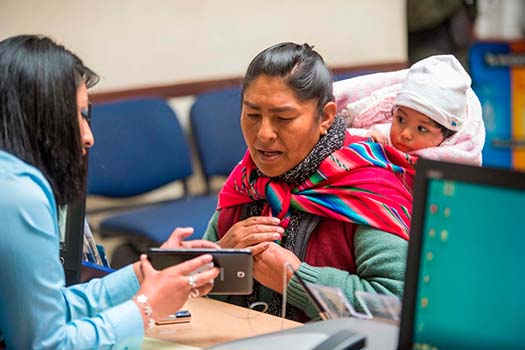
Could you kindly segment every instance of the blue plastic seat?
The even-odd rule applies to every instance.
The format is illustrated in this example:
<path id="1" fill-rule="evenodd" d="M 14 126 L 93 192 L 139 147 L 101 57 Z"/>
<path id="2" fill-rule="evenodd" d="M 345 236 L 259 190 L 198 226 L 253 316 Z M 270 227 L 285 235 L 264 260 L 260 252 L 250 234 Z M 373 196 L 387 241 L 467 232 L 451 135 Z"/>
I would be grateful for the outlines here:
<path id="1" fill-rule="evenodd" d="M 202 171 L 208 186 L 208 193 L 211 193 L 210 184 L 210 179 L 215 176 L 227 176 L 235 166 L 242 158 L 246 150 L 246 146 L 240 126 L 241 104 L 241 91 L 240 87 L 231 88 L 208 92 L 197 96 L 190 112 L 190 123 L 201 165 Z"/>
<path id="2" fill-rule="evenodd" d="M 162 202 L 152 203 L 136 208 L 129 209 L 104 219 L 100 224 L 98 231 L 101 236 L 125 235 L 148 239 L 157 243 L 165 241 L 176 226 L 191 226 L 196 229 L 192 239 L 201 237 L 215 209 L 217 196 L 192 196 L 188 194 L 185 181 L 193 172 L 189 145 L 175 113 L 165 100 L 157 98 L 147 98 L 100 104 L 93 106 L 92 119 L 92 129 L 95 136 L 95 144 L 89 153 L 88 194 L 116 198 L 124 198 L 143 194 L 175 181 L 182 181 L 185 185 L 185 197 Z"/>
<path id="3" fill-rule="evenodd" d="M 215 210 L 217 200 L 215 195 L 211 197 L 205 196 L 195 196 L 193 197 L 186 197 L 179 200 L 170 201 L 138 209 L 128 211 L 124 213 L 107 218 L 101 224 L 101 230 L 108 235 L 126 235 L 130 234 L 139 237 L 143 237 L 160 244 L 166 240 L 175 227 L 194 227 L 194 234 L 187 239 L 201 239 L 207 227 L 208 222 Z"/>
<path id="4" fill-rule="evenodd" d="M 350 72 L 338 73 L 333 75 L 333 80 L 334 82 L 348 79 L 363 75 L 375 73 L 377 73 L 377 71 L 368 69 L 369 70 L 355 71 Z"/>

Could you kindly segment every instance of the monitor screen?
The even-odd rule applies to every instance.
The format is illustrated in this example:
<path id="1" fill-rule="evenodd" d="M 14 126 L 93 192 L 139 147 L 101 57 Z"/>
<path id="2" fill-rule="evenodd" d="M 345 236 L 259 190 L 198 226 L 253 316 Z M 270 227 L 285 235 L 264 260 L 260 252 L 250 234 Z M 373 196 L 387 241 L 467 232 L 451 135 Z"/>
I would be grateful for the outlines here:
<path id="1" fill-rule="evenodd" d="M 66 231 L 67 213 L 68 207 L 67 205 L 65 206 L 60 206 L 58 209 L 58 222 L 59 226 L 60 242 L 61 248 L 62 248 L 66 241 Z"/>
<path id="2" fill-rule="evenodd" d="M 83 197 L 64 207 L 59 209 L 59 213 L 60 247 L 60 255 L 61 261 L 64 267 L 66 282 L 66 286 L 80 282 L 81 278 L 82 248 L 84 231 L 85 209 L 85 198 Z"/>
<path id="3" fill-rule="evenodd" d="M 423 161 L 416 171 L 415 197 L 406 285 L 402 327 L 411 327 L 410 332 L 400 332 L 401 342 L 408 333 L 412 334 L 411 347 L 400 347 L 404 349 L 496 349 L 501 348 L 512 349 L 525 348 L 525 264 L 523 252 L 525 245 L 525 225 L 522 217 L 525 212 L 525 173 Z"/>

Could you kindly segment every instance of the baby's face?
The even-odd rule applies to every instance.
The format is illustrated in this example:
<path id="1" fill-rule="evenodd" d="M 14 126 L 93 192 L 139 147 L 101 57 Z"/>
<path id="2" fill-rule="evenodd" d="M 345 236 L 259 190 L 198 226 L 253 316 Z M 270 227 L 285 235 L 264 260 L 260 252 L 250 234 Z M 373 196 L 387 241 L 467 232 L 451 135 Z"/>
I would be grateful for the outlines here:
<path id="1" fill-rule="evenodd" d="M 390 138 L 393 146 L 398 149 L 406 153 L 425 148 L 439 146 L 444 138 L 440 128 L 428 117 L 424 114 L 407 107 L 400 106 L 394 108 L 392 126 L 390 132 Z"/>

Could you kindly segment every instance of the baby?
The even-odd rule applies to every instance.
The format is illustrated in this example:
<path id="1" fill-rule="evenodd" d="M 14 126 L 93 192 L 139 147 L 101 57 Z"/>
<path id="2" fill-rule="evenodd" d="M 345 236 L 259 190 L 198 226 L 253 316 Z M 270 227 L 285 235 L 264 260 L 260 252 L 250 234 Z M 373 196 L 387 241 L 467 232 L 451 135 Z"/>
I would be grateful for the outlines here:
<path id="1" fill-rule="evenodd" d="M 458 60 L 453 55 L 439 55 L 424 59 L 414 64 L 410 69 L 393 102 L 391 123 L 374 124 L 366 131 L 349 128 L 350 132 L 371 137 L 374 141 L 393 146 L 399 150 L 407 153 L 430 147 L 438 147 L 447 139 L 463 128 L 467 118 L 467 96 L 471 83 L 471 79 Z"/>

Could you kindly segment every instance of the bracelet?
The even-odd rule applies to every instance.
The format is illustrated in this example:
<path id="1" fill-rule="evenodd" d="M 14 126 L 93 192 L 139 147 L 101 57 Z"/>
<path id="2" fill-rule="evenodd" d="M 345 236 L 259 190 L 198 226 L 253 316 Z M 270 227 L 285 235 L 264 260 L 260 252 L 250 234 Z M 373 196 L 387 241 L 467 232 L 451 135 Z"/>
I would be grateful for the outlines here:
<path id="1" fill-rule="evenodd" d="M 151 306 L 148 301 L 148 297 L 144 294 L 140 294 L 140 295 L 134 297 L 134 298 L 142 308 L 147 319 L 147 330 L 148 330 L 154 327 L 156 323 L 153 317 L 153 310 Z"/>

